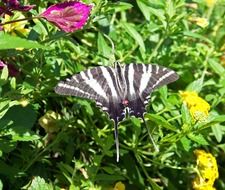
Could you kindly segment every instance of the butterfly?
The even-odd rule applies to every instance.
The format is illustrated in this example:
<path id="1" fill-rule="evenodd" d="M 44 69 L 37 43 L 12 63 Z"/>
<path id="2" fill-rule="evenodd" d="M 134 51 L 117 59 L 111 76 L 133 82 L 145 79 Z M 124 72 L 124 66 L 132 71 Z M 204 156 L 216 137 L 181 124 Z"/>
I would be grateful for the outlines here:
<path id="1" fill-rule="evenodd" d="M 106 66 L 100 66 L 92 68 L 74 75 L 70 78 L 63 81 L 59 82 L 55 88 L 55 93 L 62 95 L 69 95 L 89 99 L 95 101 L 97 106 L 101 108 L 104 112 L 108 113 L 109 117 L 114 121 L 114 132 L 117 158 L 116 156 L 117 163 L 119 160 L 119 151 L 118 128 L 118 123 L 124 119 L 126 115 L 144 118 L 144 114 L 146 111 L 146 107 L 150 98 L 152 91 L 157 88 L 175 81 L 179 78 L 178 74 L 174 71 L 168 68 L 154 64 L 139 64 L 135 63 L 127 64 L 122 66 L 119 62 L 115 62 L 114 67 Z"/>

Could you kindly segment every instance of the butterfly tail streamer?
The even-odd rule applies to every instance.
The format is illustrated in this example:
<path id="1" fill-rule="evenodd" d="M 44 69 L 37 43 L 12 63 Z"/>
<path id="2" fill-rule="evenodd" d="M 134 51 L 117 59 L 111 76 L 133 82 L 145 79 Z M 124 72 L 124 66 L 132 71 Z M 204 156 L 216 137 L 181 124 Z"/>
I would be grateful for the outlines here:
<path id="1" fill-rule="evenodd" d="M 147 129 L 148 134 L 152 143 L 154 147 L 155 151 L 159 152 L 159 149 L 154 140 L 148 127 L 146 122 L 144 118 L 144 116 L 142 116 L 142 118 Z"/>
<path id="2" fill-rule="evenodd" d="M 114 126 L 114 134 L 115 138 L 116 152 L 116 161 L 119 162 L 119 146 L 118 131 L 118 121 L 115 121 Z"/>

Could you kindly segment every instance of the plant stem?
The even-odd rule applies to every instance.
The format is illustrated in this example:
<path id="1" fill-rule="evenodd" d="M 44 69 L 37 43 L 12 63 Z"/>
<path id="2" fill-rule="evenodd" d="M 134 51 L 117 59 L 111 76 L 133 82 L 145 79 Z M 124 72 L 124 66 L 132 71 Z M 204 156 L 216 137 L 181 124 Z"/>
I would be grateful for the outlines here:
<path id="1" fill-rule="evenodd" d="M 62 140 L 62 136 L 61 134 L 65 131 L 61 131 L 57 136 L 56 138 L 51 144 L 47 145 L 47 147 L 39 152 L 29 163 L 23 170 L 23 172 L 26 172 L 39 158 L 39 157 L 53 146 L 59 142 L 60 142 L 61 138 Z"/>
<path id="2" fill-rule="evenodd" d="M 160 47 L 163 42 L 165 38 L 163 37 L 162 37 L 157 44 L 153 50 L 151 54 L 148 59 L 148 63 L 150 63 L 152 59 L 156 54 L 156 53 Z"/>
<path id="3" fill-rule="evenodd" d="M 43 17 L 40 16 L 36 16 L 32 17 L 29 17 L 15 20 L 8 21 L 3 23 L 0 23 L 0 27 L 1 26 L 13 23 L 24 21 L 28 20 L 39 19 Z"/>

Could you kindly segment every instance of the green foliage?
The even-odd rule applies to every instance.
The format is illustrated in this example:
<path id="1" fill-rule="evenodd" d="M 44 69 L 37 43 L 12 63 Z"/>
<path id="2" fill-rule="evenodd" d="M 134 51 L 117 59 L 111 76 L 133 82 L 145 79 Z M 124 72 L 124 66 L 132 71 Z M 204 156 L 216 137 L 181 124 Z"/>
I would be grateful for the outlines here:
<path id="1" fill-rule="evenodd" d="M 23 48 L 44 48 L 46 47 L 41 45 L 36 42 L 34 42 L 30 40 L 28 40 L 14 36 L 9 35 L 2 32 L 0 32 L 0 39 L 1 37 L 0 46 L 0 50 L 8 49 Z"/>
<path id="2" fill-rule="evenodd" d="M 214 186 L 219 190 L 225 189 L 224 175 L 225 127 L 225 20 L 225 0 L 218 1 L 214 6 L 208 7 L 205 0 L 194 1 L 198 7 L 194 9 L 187 1 L 181 0 L 156 1 L 142 0 L 130 1 L 88 0 L 84 2 L 95 4 L 87 24 L 83 29 L 69 34 L 59 31 L 56 27 L 44 20 L 38 19 L 28 22 L 26 26 L 29 30 L 29 35 L 21 37 L 0 32 L 0 59 L 7 64 L 13 64 L 18 71 L 18 75 L 12 75 L 9 65 L 0 70 L 0 189 L 98 189 L 112 189 L 117 181 L 122 181 L 128 189 L 151 189 L 155 190 L 164 189 L 192 189 L 192 180 L 196 175 L 195 170 L 196 160 L 193 154 L 194 149 L 205 149 L 216 157 L 219 169 L 220 175 Z M 115 59 L 125 64 L 132 62 L 156 63 L 171 68 L 179 74 L 180 79 L 174 83 L 153 92 L 145 116 L 146 124 L 136 118 L 129 118 L 121 123 L 119 127 L 120 153 L 120 162 L 116 163 L 113 130 L 113 124 L 105 114 L 97 108 L 94 102 L 73 97 L 58 96 L 54 91 L 57 82 L 68 76 L 91 67 L 102 65 L 112 66 Z M 203 122 L 197 122 L 193 120 L 188 108 L 179 95 L 179 90 L 186 90 L 195 91 L 210 104 L 211 109 L 208 118 Z M 36 3 L 36 8 L 29 13 L 24 13 L 27 17 L 31 14 L 36 15 L 57 0 L 49 1 L 30 1 L 30 4 Z M 206 18 L 210 24 L 205 27 L 201 27 L 192 19 L 197 17 Z M 150 139 L 147 126 L 159 150 L 155 150 Z M 48 117 L 44 114 L 51 110 L 53 114 Z"/>

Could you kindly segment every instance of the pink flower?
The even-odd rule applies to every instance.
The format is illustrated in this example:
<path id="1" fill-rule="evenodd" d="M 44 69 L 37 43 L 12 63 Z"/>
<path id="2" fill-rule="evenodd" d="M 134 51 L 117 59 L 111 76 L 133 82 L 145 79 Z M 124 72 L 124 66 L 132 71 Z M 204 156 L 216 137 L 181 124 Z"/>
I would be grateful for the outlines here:
<path id="1" fill-rule="evenodd" d="M 6 65 L 3 61 L 0 60 L 0 69 L 4 69 L 2 68 L 6 66 Z"/>
<path id="2" fill-rule="evenodd" d="M 51 6 L 45 11 L 41 14 L 41 16 L 58 27 L 62 30 L 66 32 L 73 32 L 82 28 L 86 23 L 90 14 L 91 9 L 93 5 L 87 5 L 81 2 L 75 1 L 68 1 L 70 2 L 65 2 L 57 4 Z"/>
<path id="3" fill-rule="evenodd" d="M 0 60 L 0 69 L 1 71 L 4 67 L 8 67 L 9 75 L 12 76 L 18 76 L 19 75 L 19 71 L 18 70 L 13 64 L 4 63 L 4 62 Z"/>

